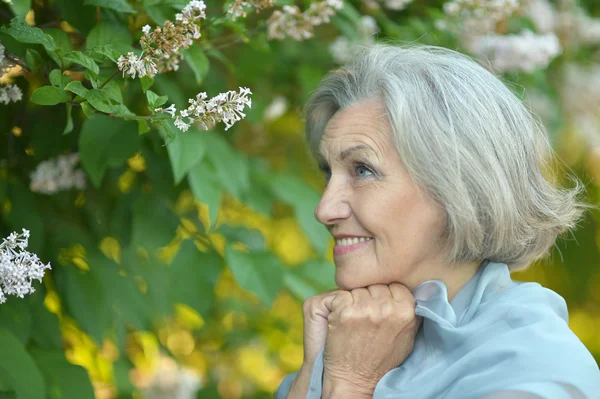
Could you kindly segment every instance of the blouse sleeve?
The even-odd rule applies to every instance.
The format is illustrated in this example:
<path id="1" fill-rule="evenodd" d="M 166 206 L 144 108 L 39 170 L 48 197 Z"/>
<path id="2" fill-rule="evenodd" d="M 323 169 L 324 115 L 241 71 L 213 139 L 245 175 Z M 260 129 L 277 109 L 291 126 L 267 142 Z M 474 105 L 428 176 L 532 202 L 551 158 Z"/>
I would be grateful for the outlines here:
<path id="1" fill-rule="evenodd" d="M 505 391 L 496 392 L 485 396 L 481 399 L 588 399 L 576 388 L 571 385 L 555 382 L 538 382 L 534 383 L 520 384 Z"/>

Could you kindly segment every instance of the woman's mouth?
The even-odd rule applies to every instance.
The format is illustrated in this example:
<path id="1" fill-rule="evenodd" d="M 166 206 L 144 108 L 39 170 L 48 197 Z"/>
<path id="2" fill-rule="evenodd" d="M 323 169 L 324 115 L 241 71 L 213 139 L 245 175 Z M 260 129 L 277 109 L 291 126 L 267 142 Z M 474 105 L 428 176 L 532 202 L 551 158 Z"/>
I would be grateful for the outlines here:
<path id="1" fill-rule="evenodd" d="M 336 239 L 336 244 L 334 247 L 334 255 L 340 255 L 348 253 L 358 249 L 367 245 L 372 241 L 373 237 L 344 237 L 346 238 Z"/>

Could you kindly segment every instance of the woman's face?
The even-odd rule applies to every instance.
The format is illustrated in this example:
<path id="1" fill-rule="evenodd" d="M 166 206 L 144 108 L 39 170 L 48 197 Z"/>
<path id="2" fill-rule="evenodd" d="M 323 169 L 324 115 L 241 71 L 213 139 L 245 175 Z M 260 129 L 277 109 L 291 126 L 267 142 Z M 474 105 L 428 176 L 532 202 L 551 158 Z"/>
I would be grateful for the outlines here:
<path id="1" fill-rule="evenodd" d="M 434 202 L 423 194 L 412 181 L 393 142 L 392 130 L 381 102 L 372 100 L 338 111 L 327 125 L 320 144 L 321 165 L 328 178 L 327 186 L 315 211 L 315 217 L 326 226 L 335 238 L 334 257 L 336 268 L 336 283 L 341 289 L 349 290 L 374 284 L 387 284 L 397 281 L 412 289 L 424 281 L 440 277 L 445 255 L 442 240 L 445 218 L 443 210 Z"/>

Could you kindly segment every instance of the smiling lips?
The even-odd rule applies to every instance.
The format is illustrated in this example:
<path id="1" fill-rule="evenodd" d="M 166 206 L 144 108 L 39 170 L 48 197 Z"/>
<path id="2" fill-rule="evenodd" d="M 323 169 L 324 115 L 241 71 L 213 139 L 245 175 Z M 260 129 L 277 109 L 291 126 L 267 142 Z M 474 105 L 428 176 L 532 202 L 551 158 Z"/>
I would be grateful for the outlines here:
<path id="1" fill-rule="evenodd" d="M 334 255 L 340 255 L 348 253 L 362 247 L 366 245 L 371 241 L 372 241 L 372 237 L 343 237 L 345 238 L 336 239 L 336 244 L 334 248 Z"/>

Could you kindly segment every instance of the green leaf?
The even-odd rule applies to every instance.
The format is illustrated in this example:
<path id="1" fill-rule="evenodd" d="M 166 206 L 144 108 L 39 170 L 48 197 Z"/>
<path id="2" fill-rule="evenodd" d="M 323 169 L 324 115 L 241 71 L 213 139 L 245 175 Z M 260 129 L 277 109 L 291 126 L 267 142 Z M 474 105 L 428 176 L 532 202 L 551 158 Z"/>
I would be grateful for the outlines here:
<path id="1" fill-rule="evenodd" d="M 25 345 L 29 339 L 32 328 L 32 319 L 30 310 L 25 300 L 14 296 L 10 296 L 5 303 L 0 306 L 0 328 L 4 328 L 10 331 Z"/>
<path id="2" fill-rule="evenodd" d="M 321 196 L 311 187 L 306 183 L 295 176 L 283 174 L 273 176 L 271 180 L 270 185 L 270 189 L 279 199 L 293 207 L 299 223 L 312 245 L 320 254 L 324 254 L 328 247 L 330 236 L 328 232 L 314 217 L 314 210 Z"/>
<path id="3" fill-rule="evenodd" d="M 196 83 L 200 84 L 204 79 L 208 73 L 210 67 L 210 63 L 208 58 L 200 46 L 192 46 L 186 50 L 182 51 L 185 60 L 190 67 L 193 71 L 196 79 Z"/>
<path id="4" fill-rule="evenodd" d="M 37 104 L 42 105 L 54 105 L 66 102 L 70 100 L 70 95 L 63 90 L 57 87 L 51 86 L 42 86 L 34 91 L 31 96 L 30 101 Z"/>
<path id="5" fill-rule="evenodd" d="M 54 4 L 58 11 L 58 15 L 72 26 L 76 28 L 83 33 L 87 35 L 91 29 L 95 26 L 96 20 L 96 10 L 92 7 L 83 6 L 83 0 L 54 0 L 53 4 Z"/>
<path id="6" fill-rule="evenodd" d="M 81 97 L 85 98 L 87 94 L 88 90 L 88 89 L 84 87 L 82 83 L 79 81 L 71 81 L 65 86 L 64 90 L 72 92 Z"/>
<path id="7" fill-rule="evenodd" d="M 3 32 L 11 36 L 18 41 L 23 43 L 40 44 L 49 52 L 54 52 L 57 48 L 55 41 L 51 36 L 45 33 L 41 29 L 34 27 L 30 27 L 23 19 L 17 18 L 13 18 L 11 21 L 10 26 L 3 26 L 0 28 L 0 32 Z"/>
<path id="8" fill-rule="evenodd" d="M 147 121 L 145 120 L 139 120 L 137 121 L 138 125 L 138 134 L 142 135 L 150 131 L 151 130 L 149 125 Z"/>
<path id="9" fill-rule="evenodd" d="M 171 271 L 170 296 L 172 301 L 182 303 L 194 309 L 204 317 L 208 316 L 214 300 L 214 288 L 219 278 L 223 263 L 222 259 L 217 253 L 207 253 L 199 251 L 191 240 L 187 240 L 182 245 L 171 265 Z"/>
<path id="10" fill-rule="evenodd" d="M 206 141 L 206 147 L 207 155 L 214 167 L 224 189 L 238 199 L 242 197 L 244 193 L 248 191 L 250 187 L 250 183 L 248 161 L 245 155 L 233 149 L 229 143 L 221 136 L 213 132 L 207 131 L 202 136 Z"/>
<path id="11" fill-rule="evenodd" d="M 126 0 L 85 0 L 83 4 L 90 6 L 98 6 L 102 8 L 112 9 L 113 10 L 119 12 L 132 13 L 136 12 Z"/>
<path id="12" fill-rule="evenodd" d="M 267 253 L 255 253 L 251 254 L 239 252 L 229 245 L 225 248 L 225 260 L 235 279 L 241 287 L 256 294 L 269 308 L 282 286 L 284 269 L 280 261 L 273 254 Z"/>
<path id="13" fill-rule="evenodd" d="M 142 91 L 145 92 L 151 87 L 154 82 L 154 79 L 148 76 L 143 76 L 140 80 L 142 88 Z"/>
<path id="14" fill-rule="evenodd" d="M 44 377 L 48 391 L 48 399 L 71 399 L 94 398 L 94 393 L 93 388 L 87 372 L 83 367 L 71 364 L 67 360 L 62 350 L 44 350 L 34 349 L 32 352 L 33 357 Z"/>
<path id="15" fill-rule="evenodd" d="M 260 231 L 241 226 L 232 226 L 227 224 L 223 224 L 215 231 L 224 236 L 228 242 L 239 242 L 244 244 L 250 251 L 257 252 L 265 251 L 266 246 L 264 237 Z"/>
<path id="16" fill-rule="evenodd" d="M 102 61 L 108 59 L 116 63 L 121 53 L 111 45 L 101 45 L 92 48 L 86 52 L 88 56 L 98 61 Z"/>
<path id="17" fill-rule="evenodd" d="M 64 89 L 66 85 L 70 82 L 71 82 L 71 78 L 67 75 L 64 75 L 60 69 L 54 69 L 50 72 L 49 76 L 49 80 L 52 85 L 61 89 Z"/>
<path id="18" fill-rule="evenodd" d="M 324 260 L 311 260 L 302 265 L 292 269 L 286 269 L 285 273 L 284 282 L 285 287 L 291 291 L 299 300 L 303 300 L 309 297 L 316 295 L 325 291 L 336 287 L 335 280 L 335 267 L 331 262 Z"/>
<path id="19" fill-rule="evenodd" d="M 26 51 L 26 62 L 31 71 L 36 72 L 36 73 L 41 71 L 44 67 L 44 61 L 38 51 L 28 48 Z"/>
<path id="20" fill-rule="evenodd" d="M 100 89 L 92 89 L 87 92 L 85 97 L 89 104 L 93 107 L 99 111 L 107 113 L 113 113 L 115 108 L 116 103 L 110 97 L 104 90 Z"/>
<path id="21" fill-rule="evenodd" d="M 81 162 L 95 187 L 99 187 L 107 167 L 114 167 L 119 166 L 139 149 L 139 135 L 137 134 L 136 123 L 107 117 L 98 114 L 93 120 L 88 120 L 84 121 L 79 139 L 79 146 Z"/>
<path id="22" fill-rule="evenodd" d="M 186 132 L 181 134 L 175 134 L 175 139 L 167 145 L 167 149 L 171 163 L 175 184 L 179 184 L 191 167 L 192 167 L 202 159 L 205 153 L 205 142 L 201 136 L 205 133 L 196 128 L 192 128 Z M 171 121 L 167 121 L 168 126 L 176 133 Z"/>
<path id="23" fill-rule="evenodd" d="M 17 17 L 21 18 L 25 18 L 28 12 L 31 7 L 31 0 L 12 0 L 12 1 L 8 3 L 12 11 Z"/>
<path id="24" fill-rule="evenodd" d="M 129 48 L 133 39 L 131 34 L 127 28 L 119 24 L 103 21 L 94 26 L 94 27 L 90 32 L 86 40 L 86 49 L 92 49 L 98 46 L 110 45 L 112 48 L 118 49 L 117 45 L 124 45 Z"/>
<path id="25" fill-rule="evenodd" d="M 67 120 L 65 128 L 63 132 L 63 134 L 67 134 L 73 131 L 74 127 L 72 115 L 72 104 L 67 102 L 66 106 L 67 116 L 66 118 Z"/>
<path id="26" fill-rule="evenodd" d="M 194 197 L 199 201 L 206 204 L 209 210 L 209 221 L 211 225 L 215 225 L 217 219 L 222 196 L 220 182 L 216 175 L 216 172 L 213 165 L 208 162 L 206 158 L 196 164 L 188 171 L 188 181 Z"/>
<path id="27" fill-rule="evenodd" d="M 94 117 L 97 113 L 97 111 L 86 101 L 81 103 L 81 107 L 83 112 L 88 119 L 90 119 Z"/>
<path id="28" fill-rule="evenodd" d="M 43 378 L 39 370 L 34 361 L 25 349 L 23 345 L 12 333 L 5 329 L 0 328 L 0 353 L 3 353 L 0 357 L 0 385 L 11 391 L 15 391 L 19 399 L 45 399 L 46 393 Z"/>
<path id="29" fill-rule="evenodd" d="M 99 68 L 95 61 L 91 58 L 79 51 L 72 51 L 62 56 L 63 60 L 80 65 L 91 71 L 97 75 L 99 74 Z"/>
<path id="30" fill-rule="evenodd" d="M 108 305 L 104 292 L 100 283 L 95 275 L 89 272 L 84 273 L 74 266 L 64 268 L 65 289 L 64 296 L 66 300 L 66 304 L 69 314 L 73 316 L 82 329 L 89 334 L 98 343 L 102 343 L 105 333 L 110 325 L 111 317 L 111 309 Z"/>
<path id="31" fill-rule="evenodd" d="M 147 90 L 146 95 L 148 103 L 148 108 L 152 111 L 157 108 L 160 107 L 167 102 L 168 98 L 167 96 L 159 96 L 151 90 Z"/>

